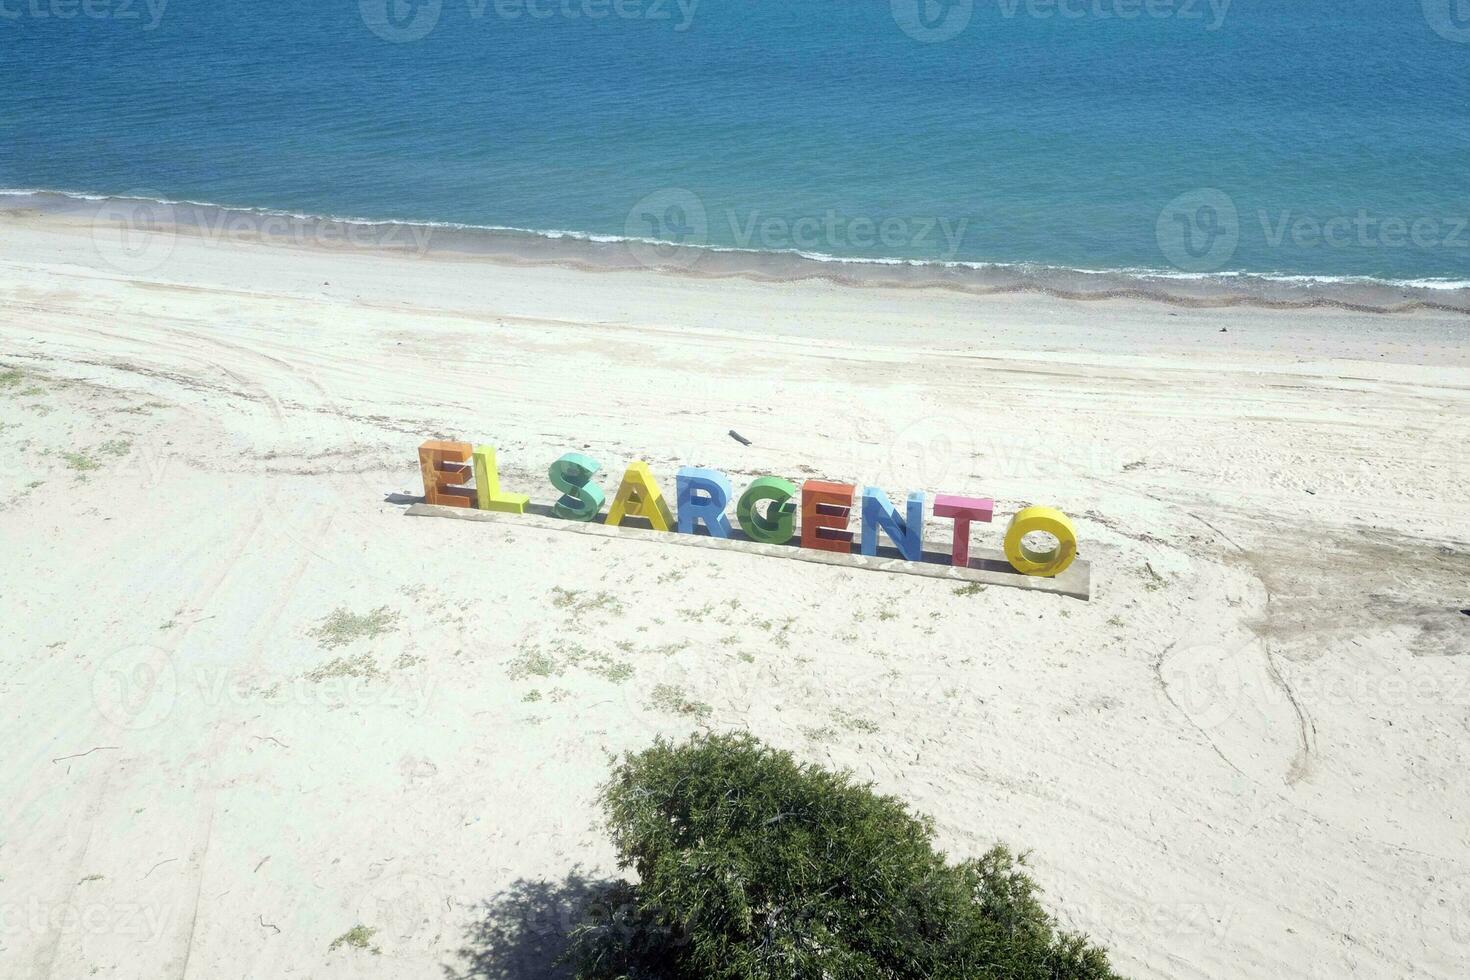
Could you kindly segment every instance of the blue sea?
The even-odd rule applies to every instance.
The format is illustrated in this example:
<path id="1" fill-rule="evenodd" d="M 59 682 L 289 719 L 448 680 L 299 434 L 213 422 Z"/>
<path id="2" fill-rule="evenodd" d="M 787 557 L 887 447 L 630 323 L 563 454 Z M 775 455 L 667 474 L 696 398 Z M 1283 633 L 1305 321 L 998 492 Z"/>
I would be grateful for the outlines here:
<path id="1" fill-rule="evenodd" d="M 0 185 L 16 200 L 38 191 L 120 196 L 439 227 L 569 243 L 670 242 L 797 274 L 802 263 L 901 265 L 910 276 L 972 277 L 995 288 L 1249 294 L 1275 301 L 1372 295 L 1371 309 L 1438 296 L 1452 309 L 1470 306 L 1470 0 L 404 0 L 0 0 Z"/>

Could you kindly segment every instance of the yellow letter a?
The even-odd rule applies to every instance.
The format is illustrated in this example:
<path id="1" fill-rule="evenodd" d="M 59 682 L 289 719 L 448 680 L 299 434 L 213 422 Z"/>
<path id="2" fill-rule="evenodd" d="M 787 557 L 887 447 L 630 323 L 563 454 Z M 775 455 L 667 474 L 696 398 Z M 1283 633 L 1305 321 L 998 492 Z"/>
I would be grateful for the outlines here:
<path id="1" fill-rule="evenodd" d="M 639 461 L 629 464 L 605 521 L 607 526 L 620 526 L 624 519 L 629 516 L 646 518 L 655 530 L 670 531 L 673 524 L 673 516 L 657 484 L 653 478 L 646 462 Z"/>

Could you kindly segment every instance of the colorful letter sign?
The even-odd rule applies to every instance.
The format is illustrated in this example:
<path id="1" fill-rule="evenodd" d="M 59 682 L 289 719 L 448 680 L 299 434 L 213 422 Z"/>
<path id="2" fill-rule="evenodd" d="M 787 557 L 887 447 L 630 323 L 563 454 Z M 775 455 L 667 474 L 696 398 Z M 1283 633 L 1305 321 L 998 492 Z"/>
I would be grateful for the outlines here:
<path id="1" fill-rule="evenodd" d="M 854 485 L 813 479 L 798 485 L 776 476 L 754 479 L 735 504 L 735 519 L 743 536 L 761 544 L 786 545 L 796 536 L 797 498 L 800 494 L 800 547 L 845 554 L 853 552 Z M 728 513 L 734 493 L 730 478 L 715 469 L 682 467 L 676 475 L 677 519 L 646 462 L 629 463 L 604 523 L 619 527 L 629 518 L 641 518 L 656 530 L 696 535 L 701 524 L 713 539 L 738 538 Z M 529 497 L 501 490 L 495 447 L 448 441 L 427 441 L 419 449 L 425 503 L 515 514 L 526 513 Z M 1004 552 L 1013 569 L 1025 575 L 1055 576 L 1065 571 L 1077 556 L 1077 537 L 1071 522 L 1058 510 L 1033 505 L 1014 515 L 1004 536 Z M 904 560 L 924 561 L 925 494 L 918 490 L 907 495 L 902 516 L 882 488 L 867 486 L 861 493 L 859 552 L 866 556 L 877 556 L 880 533 L 888 537 Z M 578 522 L 596 522 L 607 498 L 593 479 L 601 465 L 582 453 L 568 452 L 551 464 L 547 478 L 561 494 L 551 510 L 557 517 Z M 969 568 L 972 524 L 992 521 L 994 500 L 941 493 L 934 498 L 933 516 L 954 521 L 949 559 L 955 567 Z M 1055 547 L 1039 549 L 1026 545 L 1025 537 L 1043 531 L 1056 539 Z"/>

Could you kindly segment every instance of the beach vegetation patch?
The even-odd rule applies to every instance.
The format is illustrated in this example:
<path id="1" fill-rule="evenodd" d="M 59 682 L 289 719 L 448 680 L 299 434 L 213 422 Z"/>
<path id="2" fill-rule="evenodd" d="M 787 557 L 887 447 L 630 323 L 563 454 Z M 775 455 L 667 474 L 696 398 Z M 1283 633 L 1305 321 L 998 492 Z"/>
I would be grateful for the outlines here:
<path id="1" fill-rule="evenodd" d="M 560 676 L 569 668 L 578 668 L 614 683 L 621 683 L 635 675 L 632 665 L 600 650 L 591 650 L 577 643 L 568 643 L 555 647 L 556 655 L 549 654 L 538 647 L 532 647 L 523 651 L 507 665 L 507 674 L 513 681 L 533 677 L 546 678 Z"/>
<path id="2" fill-rule="evenodd" d="M 328 948 L 330 953 L 344 946 L 354 949 L 366 950 L 375 955 L 381 955 L 381 948 L 371 942 L 373 936 L 377 933 L 378 929 L 358 924 L 332 941 Z"/>
<path id="3" fill-rule="evenodd" d="M 879 730 L 879 726 L 870 720 L 854 715 L 843 709 L 839 708 L 834 710 L 833 715 L 834 720 L 843 727 L 849 730 L 865 734 L 876 734 Z"/>
<path id="4" fill-rule="evenodd" d="M 805 737 L 814 742 L 821 744 L 829 743 L 835 741 L 837 737 L 837 732 L 829 726 L 803 726 L 800 730 Z"/>
<path id="5" fill-rule="evenodd" d="M 507 673 L 511 680 L 520 680 L 530 677 L 546 677 L 559 676 L 563 670 L 557 660 L 539 649 L 532 649 L 523 652 L 510 662 L 507 668 Z"/>
<path id="6" fill-rule="evenodd" d="M 587 649 L 579 644 L 572 643 L 561 647 L 559 651 L 569 666 L 577 667 L 615 683 L 620 683 L 634 675 L 631 664 L 616 659 L 604 651 Z"/>
<path id="7" fill-rule="evenodd" d="M 637 883 L 616 882 L 591 901 L 562 958 L 580 980 L 651 977 L 685 980 L 820 980 L 833 977 L 983 977 L 1005 980 L 1115 980 L 1105 951 L 1080 935 L 1058 930 L 1021 858 L 1001 846 L 953 865 L 934 847 L 932 822 L 843 772 L 807 764 L 743 734 L 700 734 L 681 744 L 660 740 L 641 753 L 625 755 L 603 791 L 602 802 L 621 867 L 635 871 Z"/>
<path id="8" fill-rule="evenodd" d="M 306 680 L 316 683 L 331 679 L 342 678 L 353 678 L 369 680 L 384 676 L 374 659 L 365 653 L 351 658 L 339 657 L 304 674 Z"/>
<path id="9" fill-rule="evenodd" d="M 622 602 L 612 593 L 604 591 L 589 594 L 576 590 L 571 590 L 560 587 L 554 587 L 551 591 L 552 603 L 555 608 L 566 609 L 575 617 L 588 612 L 605 612 L 612 615 L 620 615 L 625 611 Z"/>
<path id="10" fill-rule="evenodd" d="M 103 462 L 98 455 L 118 458 L 127 455 L 131 448 L 131 444 L 128 440 L 116 439 L 106 441 L 87 451 L 73 452 L 63 452 L 61 456 L 67 467 L 76 475 L 78 480 L 84 482 L 88 479 L 87 474 L 102 469 Z"/>
<path id="11" fill-rule="evenodd" d="M 309 632 L 324 648 L 333 649 L 361 639 L 371 639 L 396 630 L 398 615 L 383 605 L 365 614 L 356 614 L 343 607 L 339 607 L 323 619 L 321 623 Z"/>
<path id="12" fill-rule="evenodd" d="M 690 716 L 703 720 L 711 711 L 711 707 L 706 703 L 690 699 L 679 686 L 668 684 L 659 684 L 654 687 L 650 695 L 650 703 L 655 709 L 675 714 Z"/>
<path id="13" fill-rule="evenodd" d="M 101 468 L 101 463 L 93 457 L 81 452 L 66 452 L 61 455 L 69 469 L 78 474 L 84 474 Z"/>

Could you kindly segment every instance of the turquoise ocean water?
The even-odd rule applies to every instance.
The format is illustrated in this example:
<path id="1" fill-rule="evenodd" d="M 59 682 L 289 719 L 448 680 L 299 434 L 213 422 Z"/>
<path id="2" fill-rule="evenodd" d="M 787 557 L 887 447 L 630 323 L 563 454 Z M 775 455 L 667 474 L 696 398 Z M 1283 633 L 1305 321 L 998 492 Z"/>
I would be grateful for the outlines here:
<path id="1" fill-rule="evenodd" d="M 1093 281 L 1077 269 L 1106 273 L 1109 288 L 1243 291 L 1275 296 L 1370 296 L 1379 307 L 1407 297 L 1470 307 L 1470 0 L 552 0 L 260 0 L 3 0 L 0 4 L 0 188 L 149 198 L 455 228 L 574 232 L 591 243 L 640 238 L 737 251 L 772 275 L 817 260 L 909 261 L 908 272 L 1030 287 Z"/>

